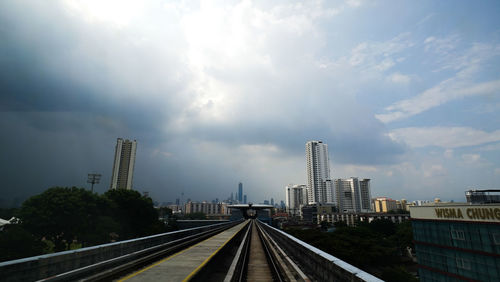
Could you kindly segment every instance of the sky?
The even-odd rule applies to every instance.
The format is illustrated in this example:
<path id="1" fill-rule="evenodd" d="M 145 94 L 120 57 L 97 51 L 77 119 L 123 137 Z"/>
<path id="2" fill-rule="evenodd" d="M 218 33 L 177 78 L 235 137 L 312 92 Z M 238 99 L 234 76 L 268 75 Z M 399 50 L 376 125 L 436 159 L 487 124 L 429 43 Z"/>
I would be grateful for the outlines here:
<path id="1" fill-rule="evenodd" d="M 147 191 L 156 202 L 170 202 L 177 198 L 199 200 L 226 199 L 241 183 L 249 201 L 257 203 L 267 199 L 284 200 L 286 184 L 306 184 L 305 142 L 318 139 L 328 144 L 332 178 L 345 178 L 353 176 L 371 179 L 372 196 L 386 196 L 394 199 L 464 201 L 464 190 L 500 188 L 500 5 L 498 1 L 193 1 L 64 0 L 44 1 L 0 0 L 0 137 L 1 204 L 8 204 L 14 198 L 26 198 L 54 186 L 91 187 L 86 182 L 88 173 L 102 173 L 102 181 L 93 188 L 103 194 L 109 187 L 117 137 L 138 140 L 133 186 L 138 191 Z"/>

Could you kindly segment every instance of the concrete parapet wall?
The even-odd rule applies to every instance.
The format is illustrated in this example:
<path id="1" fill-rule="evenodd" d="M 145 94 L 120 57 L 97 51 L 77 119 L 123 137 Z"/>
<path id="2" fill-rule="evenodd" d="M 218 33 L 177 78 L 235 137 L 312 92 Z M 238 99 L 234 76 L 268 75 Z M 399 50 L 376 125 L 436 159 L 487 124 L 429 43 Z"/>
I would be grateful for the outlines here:
<path id="1" fill-rule="evenodd" d="M 307 275 L 318 281 L 383 281 L 372 275 L 339 259 L 316 248 L 282 231 L 272 227 L 266 224 L 262 224 L 263 226 L 280 246 L 301 268 Z"/>
<path id="2" fill-rule="evenodd" d="M 236 224 L 236 222 L 227 222 L 206 226 L 171 232 L 134 239 L 68 251 L 3 262 L 0 263 L 0 281 L 34 281 L 47 278 L 56 275 L 112 259 L 166 243 L 182 238 L 200 233 L 214 228 Z"/>

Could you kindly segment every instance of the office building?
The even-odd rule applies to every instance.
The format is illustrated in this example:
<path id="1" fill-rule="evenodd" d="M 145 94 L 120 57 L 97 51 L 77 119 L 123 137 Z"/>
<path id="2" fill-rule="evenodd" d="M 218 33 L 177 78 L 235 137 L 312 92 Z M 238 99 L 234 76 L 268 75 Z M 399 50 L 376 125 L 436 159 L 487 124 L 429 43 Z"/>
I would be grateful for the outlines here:
<path id="1" fill-rule="evenodd" d="M 113 166 L 112 176 L 110 189 L 126 189 L 128 190 L 132 189 L 133 174 L 136 155 L 136 150 L 137 144 L 136 140 L 132 141 L 126 140 L 121 139 L 123 138 L 118 138 L 115 150 L 115 156 Z"/>
<path id="2" fill-rule="evenodd" d="M 466 191 L 466 199 L 468 203 L 480 204 L 481 203 L 500 203 L 500 190 L 496 189 L 491 189 L 487 190 L 470 190 Z"/>
<path id="3" fill-rule="evenodd" d="M 243 197 L 243 203 L 246 204 L 247 204 L 247 197 L 246 193 Z"/>
<path id="4" fill-rule="evenodd" d="M 345 179 L 334 179 L 333 185 L 335 190 L 337 207 L 340 212 L 371 212 L 371 200 L 370 183 L 370 179 L 362 179 L 360 182 L 357 177 L 352 177 Z"/>
<path id="5" fill-rule="evenodd" d="M 328 146 L 321 141 L 308 141 L 306 144 L 306 164 L 307 174 L 308 202 L 309 204 L 333 202 L 333 193 L 327 193 L 327 180 L 330 180 L 330 174 L 328 150 Z"/>
<path id="6" fill-rule="evenodd" d="M 285 187 L 286 198 L 285 201 L 286 209 L 287 213 L 292 217 L 299 216 L 301 207 L 307 205 L 308 202 L 307 197 L 307 192 L 306 185 L 296 185 L 290 184 Z"/>
<path id="7" fill-rule="evenodd" d="M 390 198 L 384 197 L 378 197 L 374 199 L 373 200 L 375 213 L 386 213 L 392 210 L 398 210 L 397 201 Z"/>
<path id="8" fill-rule="evenodd" d="M 419 266 L 419 276 L 421 281 L 500 281 L 500 204 L 439 203 L 420 206 L 411 206 L 410 211 L 416 255 Z"/>
<path id="9" fill-rule="evenodd" d="M 238 199 L 239 203 L 242 203 L 243 201 L 243 186 L 241 182 L 238 185 Z"/>

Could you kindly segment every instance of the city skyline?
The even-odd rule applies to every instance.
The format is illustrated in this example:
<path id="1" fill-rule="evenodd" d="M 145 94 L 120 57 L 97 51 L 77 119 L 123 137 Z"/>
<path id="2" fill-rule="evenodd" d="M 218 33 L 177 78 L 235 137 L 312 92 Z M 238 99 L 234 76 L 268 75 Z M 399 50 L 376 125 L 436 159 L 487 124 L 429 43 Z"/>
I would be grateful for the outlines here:
<path id="1" fill-rule="evenodd" d="M 90 188 L 86 183 L 88 172 L 102 173 L 101 182 L 93 190 L 103 194 L 109 187 L 116 137 L 131 136 L 140 142 L 134 173 L 134 189 L 147 192 L 156 201 L 173 201 L 182 195 L 197 200 L 227 197 L 242 181 L 249 201 L 284 198 L 283 187 L 289 183 L 305 184 L 304 143 L 310 140 L 321 140 L 329 146 L 331 173 L 335 178 L 364 177 L 371 179 L 372 196 L 388 196 L 395 199 L 428 200 L 438 197 L 444 200 L 463 201 L 465 190 L 500 188 L 500 3 L 496 1 L 352 1 L 212 1 L 208 2 L 116 1 L 57 1 L 46 3 L 7 0 L 0 2 L 0 107 L 2 199 L 25 198 L 55 186 L 78 186 Z"/>

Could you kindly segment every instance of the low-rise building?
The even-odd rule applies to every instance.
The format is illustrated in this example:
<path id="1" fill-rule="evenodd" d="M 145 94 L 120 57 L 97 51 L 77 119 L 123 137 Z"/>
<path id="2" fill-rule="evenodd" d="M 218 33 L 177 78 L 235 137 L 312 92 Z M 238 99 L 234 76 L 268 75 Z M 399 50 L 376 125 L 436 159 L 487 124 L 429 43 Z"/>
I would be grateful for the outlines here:
<path id="1" fill-rule="evenodd" d="M 206 215 L 226 215 L 230 214 L 230 209 L 226 206 L 229 206 L 225 203 L 221 203 L 199 202 L 194 202 L 190 201 L 185 204 L 185 214 L 188 214 L 200 212 L 205 214 Z"/>
<path id="2" fill-rule="evenodd" d="M 500 203 L 500 190 L 498 189 L 490 189 L 486 190 L 470 190 L 466 191 L 466 199 L 468 203 L 480 204 L 491 203 Z"/>
<path id="3" fill-rule="evenodd" d="M 394 200 L 390 198 L 384 197 L 380 197 L 373 199 L 374 209 L 376 213 L 386 213 L 392 210 L 396 210 L 398 209 L 397 202 Z"/>
<path id="4" fill-rule="evenodd" d="M 286 210 L 290 217 L 299 217 L 301 212 L 301 207 L 307 204 L 308 200 L 307 191 L 306 185 L 296 185 L 290 184 L 285 187 L 286 203 Z"/>

